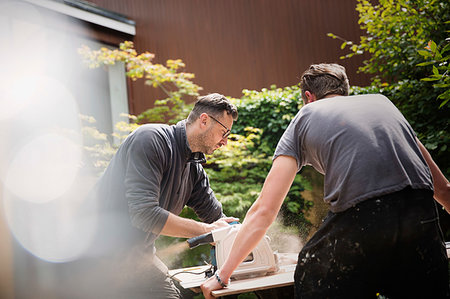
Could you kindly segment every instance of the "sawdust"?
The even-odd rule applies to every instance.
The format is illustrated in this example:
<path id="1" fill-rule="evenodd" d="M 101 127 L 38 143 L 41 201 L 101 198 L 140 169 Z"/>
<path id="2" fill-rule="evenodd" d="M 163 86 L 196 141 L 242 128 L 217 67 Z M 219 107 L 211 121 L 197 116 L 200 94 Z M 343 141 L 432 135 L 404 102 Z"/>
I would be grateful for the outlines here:
<path id="1" fill-rule="evenodd" d="M 158 249 L 157 254 L 158 257 L 170 268 L 171 268 L 171 264 L 176 262 L 176 257 L 177 257 L 185 251 L 189 249 L 189 246 L 187 242 L 178 242 L 180 243 L 175 243 L 168 246 L 162 249 Z"/>
<path id="2" fill-rule="evenodd" d="M 276 251 L 284 253 L 299 253 L 302 248 L 304 244 L 303 240 L 299 237 L 299 233 L 296 229 L 292 228 L 288 228 L 282 225 L 279 220 L 276 220 L 270 227 L 267 233 L 270 239 L 270 245 L 273 251 Z"/>

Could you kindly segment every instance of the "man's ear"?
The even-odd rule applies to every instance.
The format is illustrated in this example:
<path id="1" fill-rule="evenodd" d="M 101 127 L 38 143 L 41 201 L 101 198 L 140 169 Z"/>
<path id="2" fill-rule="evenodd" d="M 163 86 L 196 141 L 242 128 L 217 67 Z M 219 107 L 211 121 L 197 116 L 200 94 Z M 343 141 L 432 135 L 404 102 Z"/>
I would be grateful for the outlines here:
<path id="1" fill-rule="evenodd" d="M 199 117 L 200 125 L 201 127 L 205 127 L 207 124 L 208 117 L 207 113 L 202 113 Z"/>
<path id="2" fill-rule="evenodd" d="M 314 95 L 316 94 L 314 94 L 309 91 L 305 91 L 305 95 L 307 99 L 306 98 L 306 102 L 305 104 L 311 103 L 317 100 L 316 96 Z"/>

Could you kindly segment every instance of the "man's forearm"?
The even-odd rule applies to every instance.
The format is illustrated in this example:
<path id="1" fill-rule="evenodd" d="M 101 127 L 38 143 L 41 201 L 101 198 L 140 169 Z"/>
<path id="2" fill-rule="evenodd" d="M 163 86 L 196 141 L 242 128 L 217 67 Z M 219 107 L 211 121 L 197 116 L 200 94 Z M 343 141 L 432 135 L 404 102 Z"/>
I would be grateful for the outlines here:
<path id="1" fill-rule="evenodd" d="M 185 218 L 170 213 L 165 224 L 159 234 L 174 237 L 190 238 L 207 233 L 215 229 L 226 226 L 231 222 L 240 220 L 238 218 L 232 217 L 225 217 L 218 220 L 210 224 L 206 223 L 199 222 L 191 219 Z"/>
<path id="2" fill-rule="evenodd" d="M 264 236 L 268 228 L 277 214 L 277 210 L 272 210 L 268 213 L 261 212 L 258 206 L 253 205 L 246 215 L 245 220 L 235 240 L 232 251 L 233 255 L 230 254 L 226 262 L 220 270 L 221 277 L 224 281 L 228 282 L 233 272 L 246 256 L 248 256 L 252 249 L 255 248 Z"/>
<path id="3" fill-rule="evenodd" d="M 170 212 L 165 224 L 160 233 L 162 235 L 177 237 L 189 238 L 203 234 L 209 232 L 211 229 L 211 224 L 204 223 L 200 222 L 190 219 L 181 217 L 171 213 Z"/>
<path id="4" fill-rule="evenodd" d="M 227 282 L 235 269 L 242 261 L 258 244 L 265 234 L 269 227 L 275 219 L 282 204 L 284 199 L 287 194 L 297 172 L 297 165 L 296 160 L 290 157 L 283 156 L 276 159 L 267 177 L 260 195 L 247 213 L 242 226 L 234 242 L 232 250 L 233 254 L 230 254 L 226 262 L 220 270 L 221 277 Z"/>

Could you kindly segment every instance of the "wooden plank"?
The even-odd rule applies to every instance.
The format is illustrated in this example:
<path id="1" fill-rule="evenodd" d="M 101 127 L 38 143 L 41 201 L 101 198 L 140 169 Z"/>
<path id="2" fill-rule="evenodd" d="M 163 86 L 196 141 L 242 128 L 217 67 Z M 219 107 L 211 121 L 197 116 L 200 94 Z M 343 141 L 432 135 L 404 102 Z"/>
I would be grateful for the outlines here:
<path id="1" fill-rule="evenodd" d="M 282 265 L 278 272 L 274 274 L 265 276 L 238 280 L 233 280 L 227 288 L 215 291 L 212 294 L 217 297 L 228 295 L 238 294 L 260 290 L 264 290 L 292 285 L 294 282 L 294 273 L 296 264 Z M 206 265 L 204 266 L 192 267 L 188 268 L 169 270 L 169 275 L 173 276 L 172 278 L 180 282 L 180 285 L 184 288 L 188 288 L 196 292 L 200 292 L 199 287 L 206 279 L 203 273 L 211 266 Z M 192 273 L 202 273 L 197 275 Z"/>
<path id="2" fill-rule="evenodd" d="M 212 266 L 206 265 L 201 266 L 193 267 L 171 270 L 169 270 L 169 274 L 174 280 L 178 281 L 183 288 L 187 289 L 191 289 L 198 288 L 206 279 L 204 272 Z"/>
<path id="3" fill-rule="evenodd" d="M 269 289 L 293 285 L 294 281 L 294 271 L 289 271 L 266 276 L 241 280 L 232 281 L 228 287 L 220 290 L 213 291 L 212 294 L 217 297 L 236 294 Z M 295 267 L 291 268 L 295 270 Z"/>

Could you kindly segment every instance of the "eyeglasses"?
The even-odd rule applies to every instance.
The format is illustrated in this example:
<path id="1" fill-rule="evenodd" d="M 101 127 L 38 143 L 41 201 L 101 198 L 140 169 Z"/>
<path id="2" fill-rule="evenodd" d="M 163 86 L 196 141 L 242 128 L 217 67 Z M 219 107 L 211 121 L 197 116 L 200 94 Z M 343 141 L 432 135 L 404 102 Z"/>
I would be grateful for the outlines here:
<path id="1" fill-rule="evenodd" d="M 229 129 L 223 124 L 218 120 L 212 116 L 208 114 L 208 116 L 212 118 L 212 119 L 218 123 L 223 127 L 227 130 L 226 131 L 222 136 L 223 139 L 227 138 L 230 135 L 231 131 L 230 129 Z"/>

